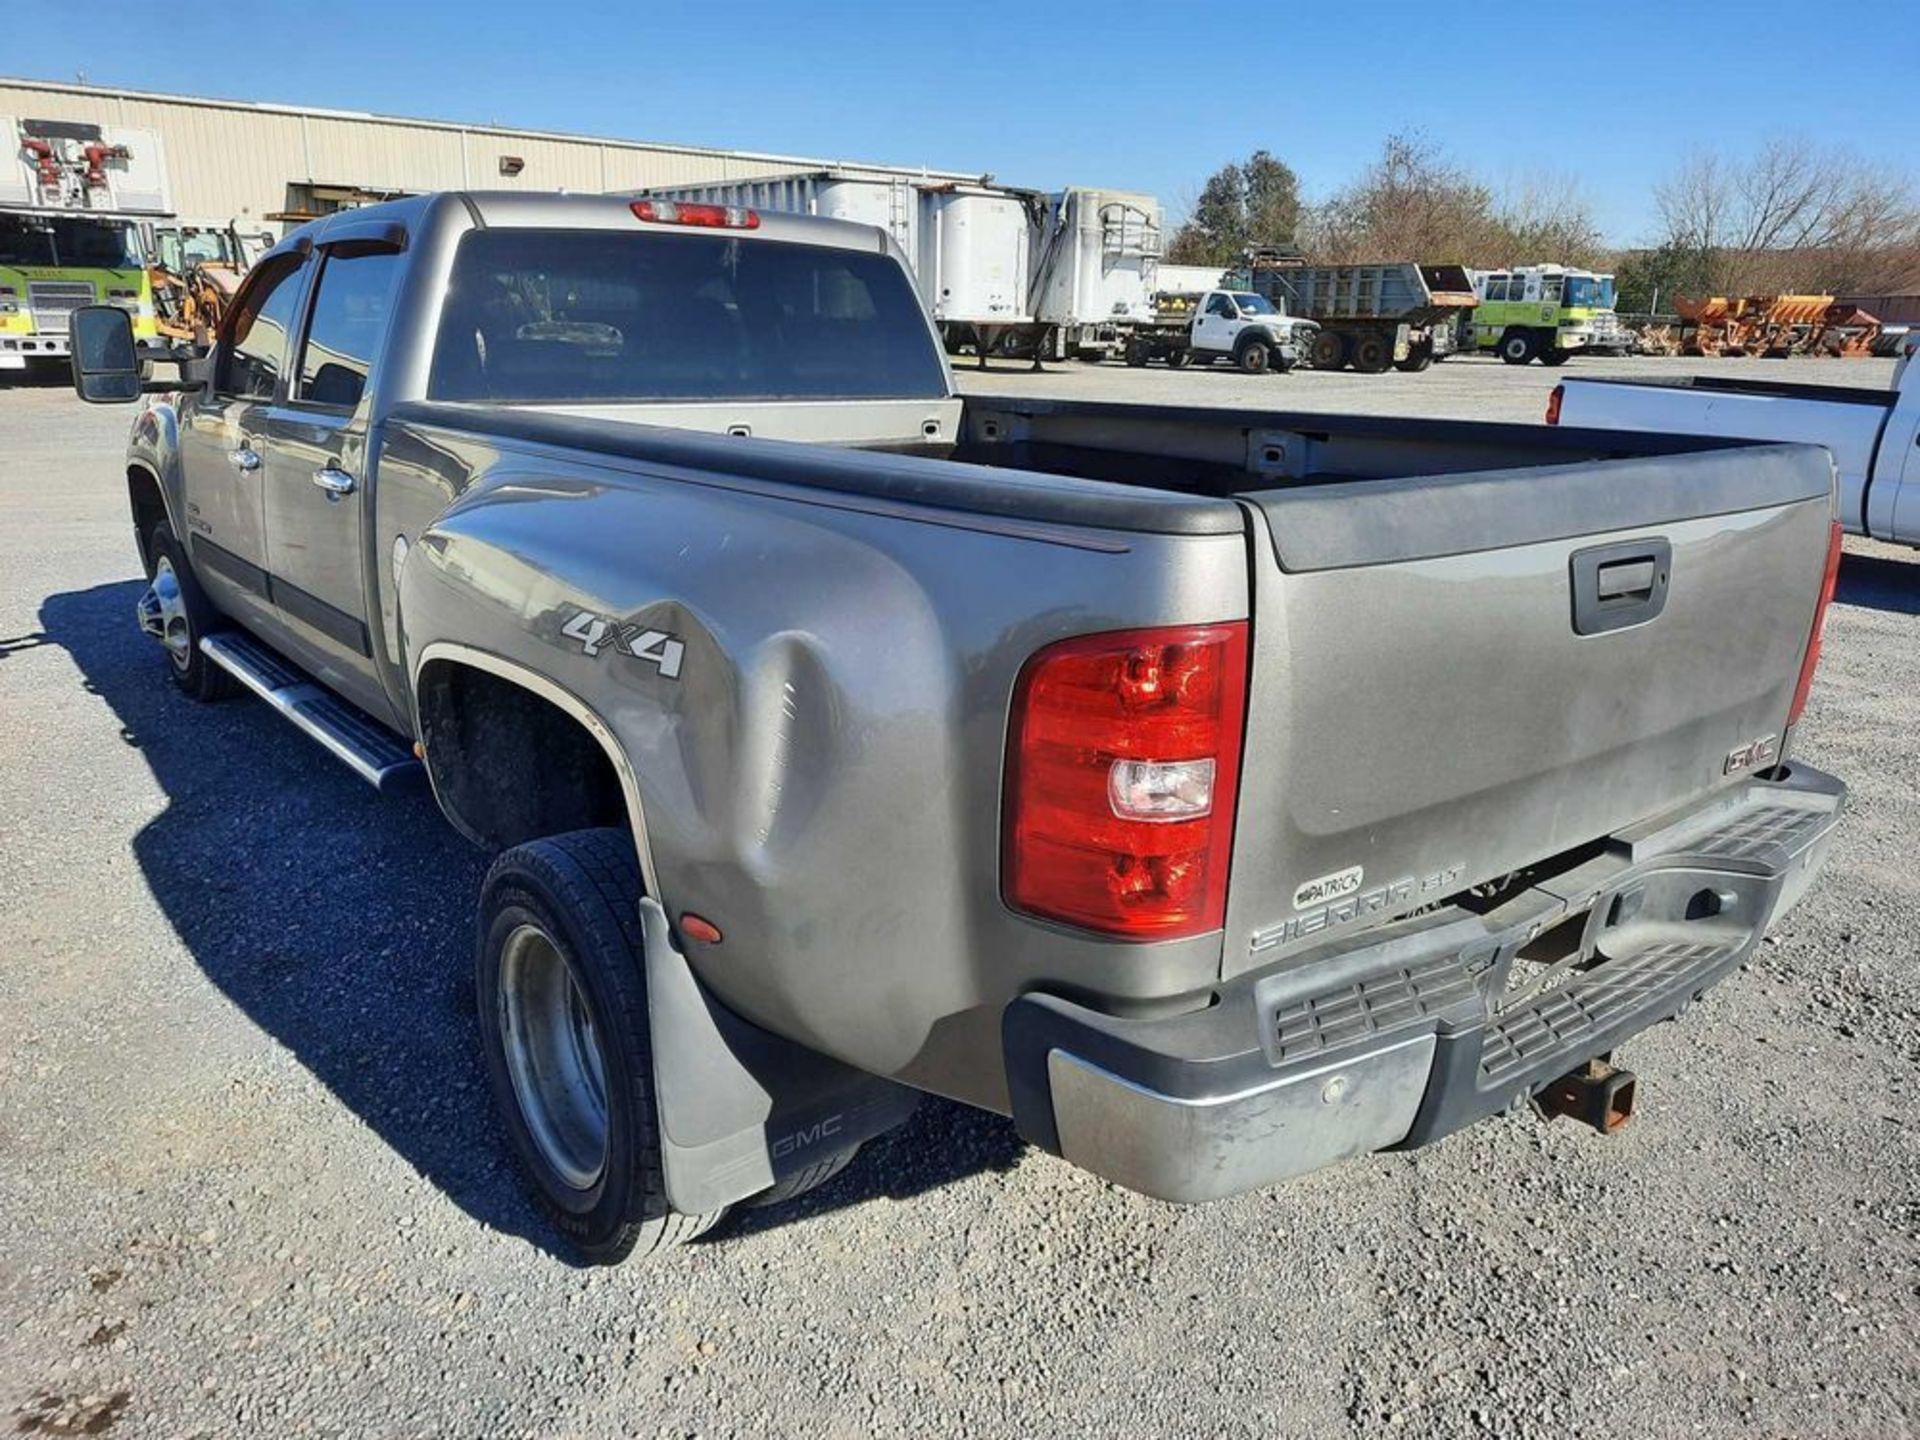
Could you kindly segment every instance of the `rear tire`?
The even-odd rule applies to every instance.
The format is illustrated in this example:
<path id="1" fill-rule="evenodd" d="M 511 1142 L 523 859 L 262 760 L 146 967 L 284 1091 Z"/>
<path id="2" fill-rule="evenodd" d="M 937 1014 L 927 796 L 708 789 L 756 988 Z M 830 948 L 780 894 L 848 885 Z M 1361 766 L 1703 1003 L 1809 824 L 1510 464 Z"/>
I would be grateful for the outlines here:
<path id="1" fill-rule="evenodd" d="M 1534 359 L 1538 348 L 1535 336 L 1529 330 L 1515 329 L 1507 332 L 1502 338 L 1499 348 L 1499 354 L 1502 361 L 1512 365 L 1526 365 Z"/>
<path id="2" fill-rule="evenodd" d="M 1393 362 L 1392 347 L 1383 335 L 1367 334 L 1356 338 L 1352 347 L 1352 363 L 1355 370 L 1367 374 L 1381 374 L 1391 367 Z"/>
<path id="3" fill-rule="evenodd" d="M 677 1247 L 710 1229 L 726 1212 L 682 1215 L 668 1201 L 659 1135 L 644 974 L 644 940 L 638 901 L 643 893 L 632 838 L 622 830 L 578 830 L 514 847 L 498 857 L 485 880 L 480 903 L 477 972 L 478 1012 L 488 1078 L 507 1135 L 542 1205 L 589 1261 L 604 1265 Z"/>
<path id="4" fill-rule="evenodd" d="M 1249 374 L 1263 374 L 1269 369 L 1272 357 L 1271 347 L 1264 339 L 1249 337 L 1241 340 L 1235 347 L 1233 359 L 1242 372 Z"/>
<path id="5" fill-rule="evenodd" d="M 1348 345 L 1345 337 L 1337 332 L 1323 330 L 1313 343 L 1311 362 L 1315 370 L 1337 371 L 1345 367 L 1348 359 Z"/>
<path id="6" fill-rule="evenodd" d="M 1395 368 L 1405 373 L 1420 373 L 1429 368 L 1434 362 L 1435 357 L 1430 346 L 1416 346 L 1405 358 L 1394 362 Z"/>
<path id="7" fill-rule="evenodd" d="M 148 553 L 151 560 L 148 590 L 139 603 L 143 621 L 150 616 L 164 631 L 160 637 L 168 658 L 170 675 L 178 688 L 197 702 L 212 703 L 231 698 L 243 688 L 232 674 L 214 663 L 200 648 L 200 638 L 228 627 L 225 618 L 216 610 L 199 585 L 183 548 L 165 520 L 156 523 L 149 536 Z"/>
<path id="8" fill-rule="evenodd" d="M 1126 366 L 1134 368 L 1141 368 L 1147 364 L 1149 357 L 1148 348 L 1141 342 L 1131 342 L 1125 347 L 1124 358 Z"/>
<path id="9" fill-rule="evenodd" d="M 1184 349 L 1175 349 L 1168 352 L 1166 362 L 1169 368 L 1176 369 L 1185 368 L 1192 360 L 1191 352 Z"/>
<path id="10" fill-rule="evenodd" d="M 1550 367 L 1557 367 L 1565 364 L 1571 357 L 1570 351 L 1556 347 L 1548 347 L 1540 352 L 1538 357 L 1543 364 Z"/>

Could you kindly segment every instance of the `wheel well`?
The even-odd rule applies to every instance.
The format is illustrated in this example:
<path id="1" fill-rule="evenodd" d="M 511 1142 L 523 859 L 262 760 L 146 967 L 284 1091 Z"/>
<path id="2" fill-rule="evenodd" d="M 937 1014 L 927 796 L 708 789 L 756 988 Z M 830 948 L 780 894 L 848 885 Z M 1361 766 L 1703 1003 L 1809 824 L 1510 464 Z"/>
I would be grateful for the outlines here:
<path id="1" fill-rule="evenodd" d="M 129 466 L 127 472 L 131 512 L 144 573 L 151 573 L 152 559 L 149 549 L 152 532 L 156 525 L 168 517 L 158 479 L 148 470 L 139 466 Z"/>
<path id="2" fill-rule="evenodd" d="M 460 662 L 440 660 L 425 665 L 419 679 L 418 710 L 428 767 L 437 797 L 455 825 L 483 848 L 502 849 L 536 838 L 584 828 L 607 827 L 632 828 L 624 790 L 608 752 L 580 719 L 516 682 Z"/>

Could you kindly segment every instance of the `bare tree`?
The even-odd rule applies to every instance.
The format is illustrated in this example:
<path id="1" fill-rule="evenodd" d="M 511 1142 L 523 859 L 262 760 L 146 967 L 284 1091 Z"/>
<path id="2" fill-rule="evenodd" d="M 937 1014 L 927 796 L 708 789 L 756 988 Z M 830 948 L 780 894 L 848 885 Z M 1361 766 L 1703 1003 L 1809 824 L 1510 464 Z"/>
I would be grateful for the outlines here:
<path id="1" fill-rule="evenodd" d="M 1484 258 L 1487 264 L 1557 263 L 1586 268 L 1604 268 L 1612 258 L 1576 178 L 1565 174 L 1543 173 L 1529 176 L 1507 191 L 1497 204 L 1495 217 L 1507 248 L 1504 255 Z"/>
<path id="2" fill-rule="evenodd" d="M 1358 180 L 1309 212 L 1302 232 L 1307 250 L 1317 259 L 1338 263 L 1409 259 L 1425 262 L 1494 266 L 1535 261 L 1585 265 L 1603 264 L 1607 254 L 1590 208 L 1573 177 L 1554 175 L 1533 177 L 1500 198 L 1476 175 L 1451 159 L 1441 147 L 1420 133 L 1390 135 L 1379 158 Z"/>
<path id="3" fill-rule="evenodd" d="M 1920 253 L 1920 200 L 1909 177 L 1875 170 L 1852 152 L 1795 138 L 1775 138 L 1744 162 L 1705 152 L 1695 154 L 1654 191 L 1663 229 L 1659 248 L 1690 258 L 1699 274 L 1720 293 L 1828 292 L 1893 288 L 1913 282 Z"/>

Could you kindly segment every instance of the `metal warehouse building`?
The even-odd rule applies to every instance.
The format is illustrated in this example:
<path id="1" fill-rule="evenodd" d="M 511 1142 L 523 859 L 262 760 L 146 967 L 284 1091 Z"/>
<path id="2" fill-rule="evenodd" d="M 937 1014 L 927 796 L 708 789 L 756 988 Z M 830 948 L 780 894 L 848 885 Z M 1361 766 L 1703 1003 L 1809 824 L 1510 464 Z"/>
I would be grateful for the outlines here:
<path id="1" fill-rule="evenodd" d="M 190 220 L 215 221 L 289 213 L 309 215 L 399 194 L 454 188 L 605 192 L 811 171 L 827 168 L 950 179 L 977 178 L 953 172 L 581 136 L 261 103 L 189 97 L 71 84 L 0 78 L 0 116 L 142 128 L 161 136 L 175 213 Z"/>

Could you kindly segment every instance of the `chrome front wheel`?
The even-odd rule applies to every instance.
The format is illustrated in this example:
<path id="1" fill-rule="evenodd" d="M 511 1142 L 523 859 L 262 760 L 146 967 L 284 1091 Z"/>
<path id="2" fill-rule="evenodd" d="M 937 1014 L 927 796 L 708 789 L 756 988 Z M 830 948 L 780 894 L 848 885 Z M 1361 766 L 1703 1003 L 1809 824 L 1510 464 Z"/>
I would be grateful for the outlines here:
<path id="1" fill-rule="evenodd" d="M 138 603 L 137 609 L 139 621 L 143 630 L 162 642 L 175 669 L 184 673 L 192 661 L 194 638 L 179 577 L 170 558 L 164 554 L 158 557 L 150 586 Z"/>

